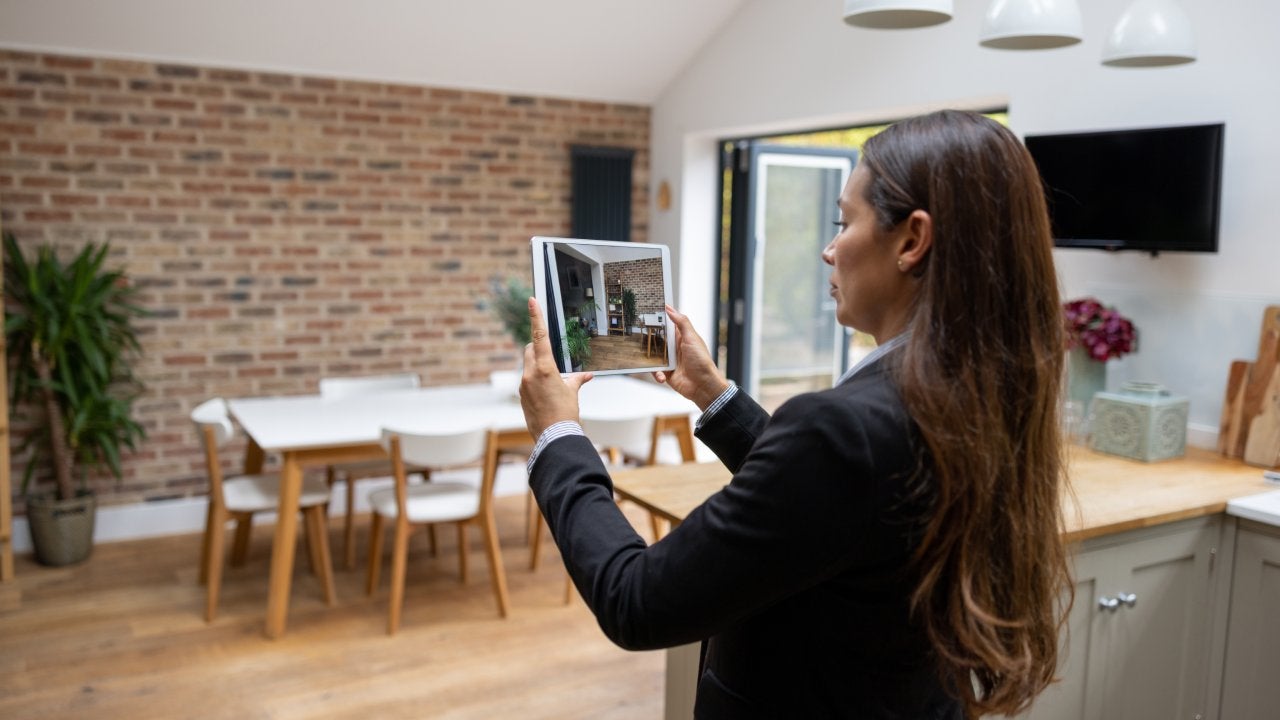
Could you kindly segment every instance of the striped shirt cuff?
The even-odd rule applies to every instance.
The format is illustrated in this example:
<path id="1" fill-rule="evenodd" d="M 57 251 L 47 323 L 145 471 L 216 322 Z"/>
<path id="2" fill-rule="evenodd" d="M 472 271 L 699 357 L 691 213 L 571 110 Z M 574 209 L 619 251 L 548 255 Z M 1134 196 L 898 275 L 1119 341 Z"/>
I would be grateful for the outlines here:
<path id="1" fill-rule="evenodd" d="M 728 388 L 709 405 L 696 422 L 694 428 L 695 432 L 701 429 L 704 423 L 710 419 L 730 401 L 738 393 L 738 386 L 730 379 Z"/>
<path id="2" fill-rule="evenodd" d="M 567 420 L 555 423 L 544 430 L 538 439 L 527 461 L 526 470 L 530 475 L 537 459 L 546 446 L 555 440 L 565 436 L 572 435 L 586 436 L 578 422 Z"/>

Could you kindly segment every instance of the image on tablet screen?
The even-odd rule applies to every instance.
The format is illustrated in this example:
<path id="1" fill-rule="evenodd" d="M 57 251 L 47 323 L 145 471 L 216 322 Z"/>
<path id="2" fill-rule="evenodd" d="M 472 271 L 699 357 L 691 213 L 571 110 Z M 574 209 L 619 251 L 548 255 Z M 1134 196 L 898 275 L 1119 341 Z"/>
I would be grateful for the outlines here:
<path id="1" fill-rule="evenodd" d="M 531 240 L 535 294 L 545 314 L 551 343 L 561 373 L 589 371 L 598 374 L 641 373 L 674 368 L 674 350 L 667 341 L 670 335 L 665 305 L 672 303 L 669 250 L 665 245 L 566 238 L 536 237 Z"/>

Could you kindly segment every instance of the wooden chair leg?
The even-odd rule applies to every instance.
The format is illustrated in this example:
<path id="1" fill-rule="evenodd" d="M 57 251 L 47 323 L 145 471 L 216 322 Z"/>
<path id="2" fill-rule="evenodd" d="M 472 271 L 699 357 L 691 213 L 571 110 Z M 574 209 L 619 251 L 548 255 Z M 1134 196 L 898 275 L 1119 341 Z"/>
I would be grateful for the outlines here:
<path id="1" fill-rule="evenodd" d="M 211 544 L 213 532 L 215 528 L 216 507 L 211 499 L 207 508 L 206 519 L 206 524 L 202 540 L 201 557 L 200 561 L 198 582 L 202 585 L 207 584 L 208 578 L 208 570 L 210 563 Z"/>
<path id="2" fill-rule="evenodd" d="M 491 506 L 488 511 L 480 516 L 480 523 L 484 538 L 491 578 L 498 604 L 501 617 L 506 618 L 509 614 L 509 600 L 504 567 L 493 514 Z"/>
<path id="3" fill-rule="evenodd" d="M 430 549 L 430 553 L 433 558 L 438 557 L 437 548 L 437 541 L 436 528 L 435 524 L 427 524 L 427 532 L 429 539 Z"/>
<path id="4" fill-rule="evenodd" d="M 206 564 L 202 572 L 206 577 L 206 597 L 205 618 L 206 622 L 212 622 L 216 616 L 218 606 L 222 573 L 224 562 L 223 550 L 225 531 L 225 517 L 216 510 L 210 513 L 210 523 L 207 534 L 208 551 L 206 557 Z"/>
<path id="5" fill-rule="evenodd" d="M 356 552 L 354 535 L 355 531 L 354 527 L 355 483 L 355 478 L 349 474 L 346 478 L 346 504 L 343 530 L 344 546 L 344 566 L 348 569 L 354 569 Z"/>
<path id="6" fill-rule="evenodd" d="M 540 553 L 540 546 L 543 520 L 539 511 L 534 521 L 532 539 L 530 545 L 530 570 L 533 571 L 538 568 Z"/>
<path id="7" fill-rule="evenodd" d="M 540 512 L 535 499 L 531 490 L 526 495 L 526 544 L 532 546 L 536 529 L 536 524 L 541 518 Z"/>
<path id="8" fill-rule="evenodd" d="M 326 511 L 324 504 L 306 508 L 305 512 L 309 546 L 312 548 L 313 568 L 321 583 L 327 604 L 331 607 L 335 605 L 336 600 L 330 554 L 327 536 Z"/>
<path id="9" fill-rule="evenodd" d="M 392 555 L 392 574 L 387 631 L 388 635 L 394 635 L 399 628 L 404 591 L 409 533 L 409 525 L 407 520 L 402 517 L 396 520 L 394 540 Z"/>
<path id="10" fill-rule="evenodd" d="M 252 513 L 239 513 L 235 515 L 237 522 L 231 556 L 231 564 L 234 568 L 243 566 L 247 558 L 252 528 Z"/>
<path id="11" fill-rule="evenodd" d="M 461 582 L 465 584 L 469 582 L 469 573 L 466 530 L 466 524 L 462 522 L 456 523 L 457 529 L 457 541 L 459 556 Z"/>
<path id="12" fill-rule="evenodd" d="M 383 535 L 383 516 L 375 511 L 372 515 L 369 544 L 369 551 L 366 581 L 366 595 L 372 595 L 377 587 L 381 558 Z"/>

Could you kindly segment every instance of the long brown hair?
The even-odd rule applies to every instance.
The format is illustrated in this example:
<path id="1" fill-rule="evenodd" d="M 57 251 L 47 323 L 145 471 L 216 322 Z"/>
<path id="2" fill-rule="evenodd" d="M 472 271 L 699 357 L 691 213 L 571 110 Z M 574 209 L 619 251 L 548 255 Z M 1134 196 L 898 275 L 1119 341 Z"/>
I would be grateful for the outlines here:
<path id="1" fill-rule="evenodd" d="M 965 703 L 967 715 L 1019 713 L 1054 679 L 1058 641 L 1071 600 L 1071 584 L 1063 542 L 1060 500 L 1064 474 L 1058 414 L 1063 356 L 1063 328 L 1044 193 L 1036 167 L 1017 137 L 999 124 L 974 112 L 942 111 L 899 122 L 865 143 L 862 159 L 872 174 L 867 194 L 882 227 L 891 229 L 918 208 L 932 217 L 933 246 L 916 271 L 920 285 L 909 325 L 912 334 L 895 369 L 904 400 L 926 443 L 934 483 L 929 488 L 929 514 L 914 558 L 918 577 L 911 608 L 926 631 L 947 685 Z"/>

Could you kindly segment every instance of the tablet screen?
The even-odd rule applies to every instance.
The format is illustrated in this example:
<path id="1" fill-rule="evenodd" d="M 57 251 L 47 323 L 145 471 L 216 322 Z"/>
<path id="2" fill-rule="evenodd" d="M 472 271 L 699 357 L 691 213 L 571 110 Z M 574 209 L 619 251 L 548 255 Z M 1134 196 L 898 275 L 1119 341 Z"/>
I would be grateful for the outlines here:
<path id="1" fill-rule="evenodd" d="M 667 341 L 671 335 L 665 306 L 672 302 L 669 247 L 655 244 L 544 237 L 531 238 L 535 296 L 544 312 L 557 364 L 562 373 L 589 371 L 598 374 L 641 373 L 674 368 L 674 349 Z"/>

